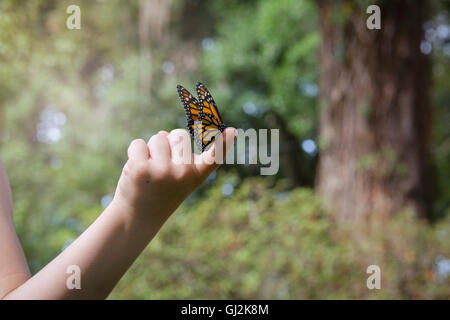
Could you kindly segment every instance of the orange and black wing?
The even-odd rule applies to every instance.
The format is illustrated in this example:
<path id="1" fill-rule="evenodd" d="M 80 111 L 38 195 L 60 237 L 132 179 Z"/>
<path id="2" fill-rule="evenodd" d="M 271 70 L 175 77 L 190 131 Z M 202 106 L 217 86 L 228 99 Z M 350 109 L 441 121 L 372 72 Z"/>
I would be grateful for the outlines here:
<path id="1" fill-rule="evenodd" d="M 187 118 L 187 126 L 191 135 L 194 137 L 194 130 L 195 122 L 200 120 L 199 119 L 201 108 L 196 98 L 186 89 L 180 85 L 177 85 L 178 94 L 182 103 L 184 107 Z"/>
<path id="2" fill-rule="evenodd" d="M 202 148 L 200 149 L 203 151 L 207 150 L 215 139 L 218 134 L 221 134 L 226 127 L 223 122 L 220 114 L 216 104 L 212 96 L 208 90 L 202 83 L 198 82 L 196 87 L 197 91 L 198 99 L 200 107 L 200 114 L 199 118 L 201 121 L 201 126 L 198 126 L 195 131 L 195 135 L 200 139 Z"/>
<path id="3" fill-rule="evenodd" d="M 206 87 L 202 83 L 198 82 L 196 86 L 198 98 L 201 109 L 201 113 L 204 118 L 211 122 L 219 128 L 221 127 L 225 128 L 223 121 L 216 104 L 212 96 Z"/>
<path id="4" fill-rule="evenodd" d="M 195 122 L 194 129 L 194 139 L 197 146 L 202 152 L 209 149 L 212 144 L 216 138 L 224 130 L 220 127 L 218 127 L 208 120 L 203 118 L 201 122 Z"/>

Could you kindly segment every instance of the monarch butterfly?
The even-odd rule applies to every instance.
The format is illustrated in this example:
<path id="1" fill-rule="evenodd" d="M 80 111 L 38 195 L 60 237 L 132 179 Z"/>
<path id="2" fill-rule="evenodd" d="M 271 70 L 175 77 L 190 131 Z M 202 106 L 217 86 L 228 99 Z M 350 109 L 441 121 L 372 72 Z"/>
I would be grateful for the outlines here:
<path id="1" fill-rule="evenodd" d="M 226 126 L 223 122 L 216 104 L 207 88 L 201 83 L 197 81 L 196 88 L 198 100 L 186 89 L 180 85 L 176 85 L 180 99 L 183 104 L 187 118 L 187 126 L 197 146 L 202 152 L 209 149 L 215 138 L 225 130 Z"/>

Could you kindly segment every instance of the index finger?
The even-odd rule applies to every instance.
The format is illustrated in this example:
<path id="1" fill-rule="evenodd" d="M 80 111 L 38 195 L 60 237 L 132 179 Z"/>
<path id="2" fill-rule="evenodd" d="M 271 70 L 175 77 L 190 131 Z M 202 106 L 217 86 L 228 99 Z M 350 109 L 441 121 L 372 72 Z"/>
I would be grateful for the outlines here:
<path id="1" fill-rule="evenodd" d="M 142 139 L 136 139 L 131 142 L 131 143 L 128 149 L 128 156 L 130 160 L 140 161 L 144 161 L 149 159 L 149 151 L 147 143 Z"/>

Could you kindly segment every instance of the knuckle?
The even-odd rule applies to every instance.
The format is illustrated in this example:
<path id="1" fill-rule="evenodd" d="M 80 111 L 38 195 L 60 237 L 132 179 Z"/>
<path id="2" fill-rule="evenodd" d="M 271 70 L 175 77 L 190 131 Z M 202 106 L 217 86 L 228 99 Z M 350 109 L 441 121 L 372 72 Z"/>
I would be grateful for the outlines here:
<path id="1" fill-rule="evenodd" d="M 187 135 L 187 131 L 183 129 L 178 128 L 173 130 L 170 133 L 170 135 L 177 136 L 183 136 Z"/>
<path id="2" fill-rule="evenodd" d="M 130 144 L 128 149 L 130 150 L 130 149 L 133 145 L 137 145 L 143 143 L 141 142 L 145 143 L 146 142 L 142 139 L 135 139 L 133 140 L 132 140 Z"/>
<path id="3" fill-rule="evenodd" d="M 188 176 L 188 172 L 184 166 L 177 167 L 175 171 L 174 169 L 172 175 L 175 181 L 179 181 L 183 180 Z"/>
<path id="4" fill-rule="evenodd" d="M 170 167 L 166 165 L 160 165 L 157 165 L 152 168 L 152 180 L 155 182 L 164 182 L 170 180 L 172 174 L 171 173 Z"/>
<path id="5" fill-rule="evenodd" d="M 136 138 L 138 139 L 134 139 L 131 143 L 132 144 L 141 143 L 145 143 L 145 141 L 141 138 Z"/>
<path id="6" fill-rule="evenodd" d="M 139 179 L 137 180 L 146 179 L 148 176 L 148 168 L 146 163 L 144 162 L 138 162 L 140 163 L 135 163 L 134 166 L 133 171 L 135 178 Z"/>
<path id="7" fill-rule="evenodd" d="M 149 140 L 148 143 L 149 144 L 153 141 L 155 140 L 156 136 L 157 135 L 152 135 Z"/>
<path id="8" fill-rule="evenodd" d="M 182 129 L 175 129 L 171 131 L 168 137 L 170 142 L 182 142 L 188 138 L 189 138 L 187 131 L 186 131 Z"/>
<path id="9" fill-rule="evenodd" d="M 124 166 L 123 171 L 123 173 L 127 176 L 131 176 L 132 169 L 132 165 L 131 161 L 128 160 Z"/>

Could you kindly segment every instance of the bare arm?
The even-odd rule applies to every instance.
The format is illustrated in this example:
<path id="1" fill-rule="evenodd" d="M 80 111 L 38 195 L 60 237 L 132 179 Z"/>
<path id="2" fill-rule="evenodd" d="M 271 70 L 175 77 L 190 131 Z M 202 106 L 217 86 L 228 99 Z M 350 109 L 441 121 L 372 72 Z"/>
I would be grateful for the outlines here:
<path id="1" fill-rule="evenodd" d="M 131 218 L 127 218 L 128 213 L 126 208 L 122 208 L 118 203 L 113 201 L 91 226 L 73 243 L 34 276 L 5 297 L 7 299 L 105 299 L 117 282 L 160 228 L 163 223 L 146 221 L 140 222 Z M 77 266 L 81 272 L 80 277 L 81 290 L 67 288 L 66 282 L 72 273 L 66 273 L 69 266 Z"/>
<path id="2" fill-rule="evenodd" d="M 218 165 L 214 162 L 215 152 L 214 147 L 204 153 L 201 161 L 194 161 L 194 155 L 190 154 L 191 163 L 185 164 L 174 149 L 180 138 L 189 140 L 189 148 L 184 150 L 190 150 L 190 141 L 187 132 L 182 130 L 175 130 L 170 133 L 161 132 L 151 138 L 147 145 L 142 139 L 133 141 L 128 150 L 129 159 L 122 172 L 113 201 L 108 207 L 86 231 L 50 263 L 30 279 L 22 279 L 23 283 L 7 295 L 5 299 L 101 299 L 107 297 L 115 285 L 168 218 L 188 195 L 199 186 Z M 66 273 L 68 266 L 78 266 L 81 272 L 81 289 L 67 289 L 66 282 L 70 275 Z M 236 133 L 235 129 L 226 129 L 225 138 L 227 148 L 231 146 Z"/>
<path id="3" fill-rule="evenodd" d="M 11 192 L 7 176 L 2 163 L 0 160 L 0 298 L 4 296 L 19 286 L 30 278 L 30 273 L 20 244 L 14 228 L 12 201 Z"/>

